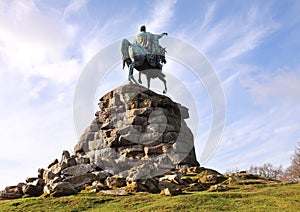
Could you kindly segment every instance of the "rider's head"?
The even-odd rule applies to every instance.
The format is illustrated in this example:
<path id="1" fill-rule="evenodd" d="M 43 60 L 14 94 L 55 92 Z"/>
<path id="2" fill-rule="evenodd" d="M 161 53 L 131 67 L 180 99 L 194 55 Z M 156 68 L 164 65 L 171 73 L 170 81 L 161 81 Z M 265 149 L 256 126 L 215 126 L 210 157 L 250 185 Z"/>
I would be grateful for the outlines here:
<path id="1" fill-rule="evenodd" d="M 146 32 L 146 26 L 144 25 L 143 24 L 140 28 L 141 33 L 142 32 Z"/>

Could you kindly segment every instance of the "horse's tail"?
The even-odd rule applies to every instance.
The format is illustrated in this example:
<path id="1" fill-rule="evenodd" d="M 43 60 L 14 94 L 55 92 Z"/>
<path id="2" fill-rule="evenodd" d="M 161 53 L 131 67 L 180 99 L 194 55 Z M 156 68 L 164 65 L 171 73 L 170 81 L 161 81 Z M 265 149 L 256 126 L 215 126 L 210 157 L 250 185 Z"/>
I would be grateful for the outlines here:
<path id="1" fill-rule="evenodd" d="M 122 70 L 123 68 L 124 70 L 125 64 L 125 60 L 123 60 Z"/>
<path id="2" fill-rule="evenodd" d="M 125 65 L 125 61 L 129 59 L 130 59 L 129 53 L 128 50 L 129 46 L 131 46 L 131 44 L 127 39 L 123 39 L 121 42 L 121 48 L 120 48 L 122 55 L 123 65 L 123 69 Z"/>

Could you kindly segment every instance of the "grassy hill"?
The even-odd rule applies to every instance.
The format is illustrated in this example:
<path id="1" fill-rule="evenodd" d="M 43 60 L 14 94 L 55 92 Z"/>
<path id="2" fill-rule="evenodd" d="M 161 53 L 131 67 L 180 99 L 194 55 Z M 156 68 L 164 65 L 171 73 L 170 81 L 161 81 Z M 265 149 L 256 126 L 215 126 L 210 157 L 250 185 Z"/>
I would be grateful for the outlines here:
<path id="1" fill-rule="evenodd" d="M 195 192 L 187 193 L 176 196 L 166 196 L 158 194 L 141 193 L 125 196 L 109 196 L 98 193 L 87 194 L 81 193 L 74 196 L 55 198 L 26 198 L 14 200 L 0 200 L 0 211 L 27 211 L 81 211 L 169 211 L 293 211 L 300 211 L 300 184 L 289 184 L 277 183 L 275 184 L 255 184 L 231 186 L 229 190 L 222 192 Z"/>

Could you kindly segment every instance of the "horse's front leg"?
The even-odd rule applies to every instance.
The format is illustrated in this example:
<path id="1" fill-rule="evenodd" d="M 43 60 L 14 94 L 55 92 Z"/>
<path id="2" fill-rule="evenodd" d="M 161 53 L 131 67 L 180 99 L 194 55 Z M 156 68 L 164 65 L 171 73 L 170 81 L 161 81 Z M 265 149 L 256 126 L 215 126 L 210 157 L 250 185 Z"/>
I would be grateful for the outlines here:
<path id="1" fill-rule="evenodd" d="M 130 81 L 130 83 L 133 76 L 133 75 L 134 65 L 135 67 L 134 61 L 131 65 L 130 63 L 129 70 L 128 81 Z"/>
<path id="2" fill-rule="evenodd" d="M 141 75 L 142 74 L 140 70 L 139 72 L 139 77 L 138 81 L 141 85 L 142 84 Z"/>
<path id="3" fill-rule="evenodd" d="M 133 76 L 133 72 L 135 65 L 135 63 L 133 63 L 130 65 L 128 78 L 129 82 L 132 82 L 130 83 L 134 82 L 135 84 L 139 84 L 138 83 Z"/>
<path id="4" fill-rule="evenodd" d="M 164 81 L 164 84 L 165 90 L 163 90 L 163 94 L 166 94 L 167 92 L 167 88 L 166 81 Z"/>

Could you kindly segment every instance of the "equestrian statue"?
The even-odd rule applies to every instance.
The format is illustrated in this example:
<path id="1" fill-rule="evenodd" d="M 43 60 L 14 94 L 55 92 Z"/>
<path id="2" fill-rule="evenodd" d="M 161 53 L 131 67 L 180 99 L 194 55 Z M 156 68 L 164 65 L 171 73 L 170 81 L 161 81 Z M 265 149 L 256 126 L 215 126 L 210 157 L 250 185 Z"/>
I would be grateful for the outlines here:
<path id="1" fill-rule="evenodd" d="M 162 67 L 166 62 L 165 55 L 166 49 L 159 45 L 159 39 L 163 37 L 163 36 L 167 36 L 167 33 L 155 34 L 149 33 L 151 32 L 146 32 L 146 28 L 143 24 L 140 29 L 140 33 L 138 33 L 133 43 L 131 43 L 126 39 L 121 40 L 121 49 L 123 64 L 123 70 L 126 64 L 129 69 L 128 81 L 132 82 L 137 83 L 133 75 L 133 70 L 136 69 L 139 73 L 139 77 L 138 82 L 142 84 L 141 77 L 142 73 L 146 75 L 147 81 L 147 88 L 150 89 L 150 80 L 153 78 L 159 78 L 164 84 L 164 88 L 163 93 L 167 93 L 167 88 L 166 83 L 165 74 L 162 73 Z"/>

